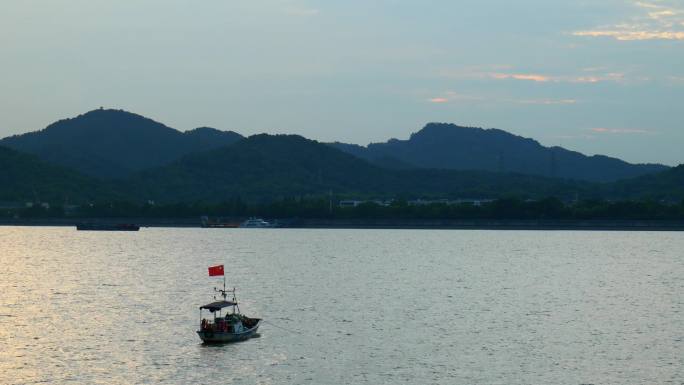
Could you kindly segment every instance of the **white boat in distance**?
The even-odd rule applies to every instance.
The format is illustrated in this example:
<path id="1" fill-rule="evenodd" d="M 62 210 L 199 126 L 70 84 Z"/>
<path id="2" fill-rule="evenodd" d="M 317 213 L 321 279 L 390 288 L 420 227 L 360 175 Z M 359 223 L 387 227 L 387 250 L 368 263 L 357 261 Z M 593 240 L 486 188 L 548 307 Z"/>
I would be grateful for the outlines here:
<path id="1" fill-rule="evenodd" d="M 276 224 L 271 222 L 265 221 L 265 220 L 261 218 L 251 217 L 240 224 L 239 228 L 272 228 L 276 227 Z"/>

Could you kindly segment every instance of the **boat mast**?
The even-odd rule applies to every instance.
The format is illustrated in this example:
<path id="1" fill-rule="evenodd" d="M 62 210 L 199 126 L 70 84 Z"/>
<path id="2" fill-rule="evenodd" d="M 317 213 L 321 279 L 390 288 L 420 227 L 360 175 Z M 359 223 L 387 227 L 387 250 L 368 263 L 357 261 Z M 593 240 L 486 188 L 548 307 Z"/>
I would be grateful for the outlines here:
<path id="1" fill-rule="evenodd" d="M 223 277 L 223 289 L 217 289 L 215 286 L 214 289 L 216 293 L 218 291 L 223 298 L 223 299 L 225 302 L 227 297 L 226 288 L 226 279 L 224 274 Z M 218 312 L 220 313 L 219 316 L 222 316 L 222 309 L 219 309 Z M 214 316 L 216 319 L 216 315 L 214 312 Z M 214 298 L 215 299 L 216 299 L 215 295 Z"/>
<path id="2" fill-rule="evenodd" d="M 234 302 L 233 309 L 233 314 L 237 313 L 236 312 L 236 307 L 239 314 L 239 308 L 238 303 L 236 297 L 236 290 L 234 286 L 233 291 L 233 304 Z"/>
<path id="3" fill-rule="evenodd" d="M 214 290 L 219 292 L 222 297 L 225 302 L 227 297 L 226 285 L 226 281 L 225 276 L 224 274 L 223 281 L 223 289 L 218 289 L 214 287 Z"/>
<path id="4" fill-rule="evenodd" d="M 232 306 L 233 310 L 233 314 L 235 314 L 237 309 L 238 314 L 239 312 L 239 306 L 237 302 L 236 294 L 236 290 L 235 286 L 232 290 L 233 297 L 232 300 L 233 304 Z M 218 289 L 214 288 L 214 290 L 220 292 L 222 297 L 225 302 L 227 298 L 226 281 L 225 274 L 223 277 L 223 290 Z"/>

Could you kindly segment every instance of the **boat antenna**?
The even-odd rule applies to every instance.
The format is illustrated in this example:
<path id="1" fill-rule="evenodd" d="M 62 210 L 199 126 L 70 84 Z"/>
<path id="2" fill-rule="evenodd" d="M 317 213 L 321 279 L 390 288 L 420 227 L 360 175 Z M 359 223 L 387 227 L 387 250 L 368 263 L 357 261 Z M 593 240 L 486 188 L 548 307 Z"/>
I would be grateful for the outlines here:
<path id="1" fill-rule="evenodd" d="M 235 311 L 237 307 L 237 313 L 240 313 L 239 306 L 236 296 L 236 288 L 234 287 L 232 292 L 233 294 L 233 304 L 234 302 L 233 308 L 233 312 L 235 315 Z"/>
<path id="2" fill-rule="evenodd" d="M 225 288 L 225 276 L 224 278 L 224 284 L 223 289 L 219 289 L 215 287 L 214 288 L 215 292 L 219 292 L 221 296 L 222 296 L 224 301 L 226 301 L 227 295 L 227 291 Z M 215 296 L 214 298 L 216 298 Z"/>

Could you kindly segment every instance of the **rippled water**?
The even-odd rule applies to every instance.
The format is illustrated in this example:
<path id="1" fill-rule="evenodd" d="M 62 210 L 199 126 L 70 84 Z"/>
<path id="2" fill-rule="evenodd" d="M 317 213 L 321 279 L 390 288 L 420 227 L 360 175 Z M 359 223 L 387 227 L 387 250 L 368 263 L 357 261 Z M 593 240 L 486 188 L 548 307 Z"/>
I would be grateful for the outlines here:
<path id="1" fill-rule="evenodd" d="M 584 384 L 684 383 L 684 233 L 658 232 L 429 231 L 395 230 L 177 229 L 143 229 L 139 232 L 78 232 L 71 228 L 30 228 L 0 227 L 0 384 L 47 382 L 101 384 L 131 383 L 312 384 Z M 266 318 L 259 337 L 235 345 L 203 346 L 195 333 L 199 320 L 198 307 L 212 299 L 212 288 L 222 280 L 207 277 L 207 266 L 225 262 L 228 285 L 237 287 L 245 314 Z"/>

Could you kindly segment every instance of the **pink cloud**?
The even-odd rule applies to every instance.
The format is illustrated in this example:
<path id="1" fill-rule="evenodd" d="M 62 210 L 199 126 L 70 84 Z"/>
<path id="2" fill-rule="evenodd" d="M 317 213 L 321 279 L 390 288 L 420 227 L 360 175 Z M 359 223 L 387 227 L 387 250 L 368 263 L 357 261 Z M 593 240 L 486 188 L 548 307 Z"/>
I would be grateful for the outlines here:
<path id="1" fill-rule="evenodd" d="M 626 81 L 624 73 L 615 72 L 609 73 L 599 73 L 606 67 L 593 67 L 582 69 L 580 73 L 576 74 L 564 74 L 560 75 L 519 72 L 514 72 L 510 66 L 484 66 L 484 71 L 483 68 L 468 67 L 460 69 L 444 70 L 439 71 L 440 76 L 453 79 L 479 79 L 510 80 L 529 81 L 537 83 L 595 83 L 608 81 L 613 82 L 622 82 Z"/>
<path id="2" fill-rule="evenodd" d="M 592 31 L 577 31 L 572 34 L 576 36 L 601 37 L 611 37 L 621 41 L 657 40 L 684 40 L 684 31 L 658 31 L 638 30 L 634 31 L 624 30 L 596 30 Z"/>
<path id="3" fill-rule="evenodd" d="M 619 82 L 624 80 L 625 74 L 621 73 L 610 73 L 602 75 L 584 76 L 556 76 L 536 74 L 510 73 L 490 73 L 487 77 L 498 80 L 513 79 L 517 80 L 530 81 L 542 83 L 595 83 L 607 81 Z"/>
<path id="4" fill-rule="evenodd" d="M 444 91 L 442 96 L 433 97 L 428 99 L 429 102 L 438 104 L 463 101 L 473 102 L 474 101 L 482 101 L 486 98 L 482 96 L 462 94 L 454 91 Z"/>
<path id="5" fill-rule="evenodd" d="M 441 96 L 432 97 L 427 99 L 428 102 L 436 104 L 454 103 L 461 102 L 480 102 L 485 101 L 534 105 L 567 105 L 576 104 L 578 101 L 574 99 L 516 99 L 504 98 L 488 97 L 476 95 L 461 94 L 454 91 L 444 91 Z"/>
<path id="6" fill-rule="evenodd" d="M 495 79 L 511 79 L 531 81 L 538 82 L 547 82 L 552 79 L 544 75 L 534 74 L 527 74 L 511 73 L 513 74 L 505 73 L 492 73 L 488 75 Z"/>
<path id="7" fill-rule="evenodd" d="M 602 26 L 587 30 L 572 31 L 572 35 L 583 37 L 606 37 L 621 41 L 671 40 L 684 40 L 684 30 L 680 27 L 684 25 L 684 9 L 680 5 L 674 6 L 675 1 L 666 3 L 664 2 L 657 3 L 641 2 L 637 1 L 632 3 L 633 6 L 640 9 L 639 14 L 614 25 Z"/>
<path id="8" fill-rule="evenodd" d="M 550 78 L 542 75 L 534 74 L 515 74 L 511 76 L 514 77 L 512 78 L 519 80 L 527 80 L 537 82 L 547 82 L 551 80 Z"/>

